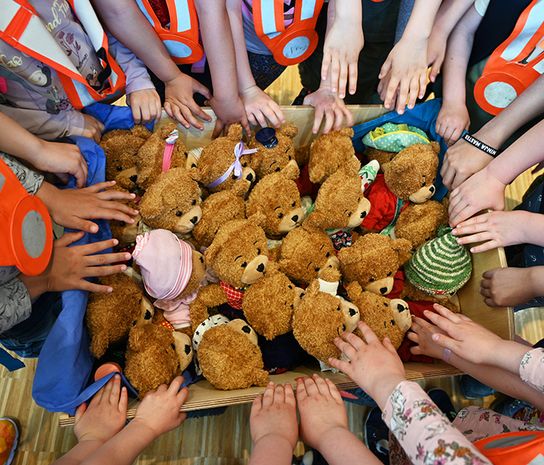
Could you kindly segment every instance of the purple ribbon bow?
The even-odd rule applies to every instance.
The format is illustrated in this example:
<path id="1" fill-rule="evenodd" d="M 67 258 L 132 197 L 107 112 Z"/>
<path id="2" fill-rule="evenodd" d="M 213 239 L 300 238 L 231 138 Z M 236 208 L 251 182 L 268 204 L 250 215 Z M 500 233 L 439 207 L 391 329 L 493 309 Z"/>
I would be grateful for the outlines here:
<path id="1" fill-rule="evenodd" d="M 214 181 L 207 186 L 209 189 L 214 188 L 226 181 L 233 171 L 236 179 L 240 178 L 242 174 L 242 165 L 240 160 L 242 156 L 256 153 L 259 150 L 255 149 L 244 149 L 244 142 L 239 142 L 235 147 L 234 152 L 235 160 L 230 166 L 224 174 Z"/>

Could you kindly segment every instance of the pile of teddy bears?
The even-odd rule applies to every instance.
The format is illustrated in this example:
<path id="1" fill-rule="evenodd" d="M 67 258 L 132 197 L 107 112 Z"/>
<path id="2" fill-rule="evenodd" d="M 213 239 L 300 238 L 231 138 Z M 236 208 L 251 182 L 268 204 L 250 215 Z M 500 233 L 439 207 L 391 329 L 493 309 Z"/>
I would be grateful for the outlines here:
<path id="1" fill-rule="evenodd" d="M 417 128 L 388 124 L 364 136 L 365 154 L 356 156 L 352 142 L 353 130 L 347 129 L 320 136 L 309 147 L 295 148 L 296 126 L 286 123 L 278 130 L 263 128 L 244 143 L 240 126 L 232 125 L 226 136 L 217 138 L 203 148 L 187 151 L 173 123 L 164 123 L 152 134 L 142 127 L 106 134 L 101 142 L 107 157 L 107 179 L 117 181 L 116 187 L 138 194 L 133 206 L 141 212 L 137 225 L 111 224 L 113 235 L 124 245 L 133 244 L 133 272 L 106 279 L 115 291 L 109 295 L 91 295 L 86 318 L 91 340 L 91 353 L 98 359 L 107 359 L 111 347 L 124 347 L 124 373 L 141 396 L 189 368 L 221 390 L 267 385 L 269 374 L 292 369 L 313 356 L 325 370 L 329 358 L 341 356 L 332 340 L 344 332 L 357 331 L 357 322 L 363 320 L 381 337 L 388 336 L 396 347 L 409 358 L 404 336 L 411 325 L 411 316 L 439 302 L 458 311 L 455 294 L 471 276 L 471 257 L 448 231 L 446 204 L 432 200 L 438 165 L 438 145 Z"/>

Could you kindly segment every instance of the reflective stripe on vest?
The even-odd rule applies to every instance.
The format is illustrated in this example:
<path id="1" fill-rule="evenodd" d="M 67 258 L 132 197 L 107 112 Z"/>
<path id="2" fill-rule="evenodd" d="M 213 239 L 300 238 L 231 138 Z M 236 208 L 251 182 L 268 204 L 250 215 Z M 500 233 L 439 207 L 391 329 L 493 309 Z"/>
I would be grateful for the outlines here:
<path id="1" fill-rule="evenodd" d="M 505 108 L 540 76 L 544 73 L 544 0 L 534 0 L 521 14 L 511 35 L 493 52 L 488 61 L 481 76 L 476 83 L 474 91 L 476 100 L 479 106 L 488 113 L 495 115 L 501 112 Z"/>
<path id="2" fill-rule="evenodd" d="M 170 18 L 170 23 L 168 28 L 163 27 L 148 0 L 136 0 L 137 5 L 150 23 L 170 54 L 173 61 L 178 64 L 188 64 L 195 63 L 201 60 L 204 55 L 203 49 L 199 42 L 199 27 L 196 9 L 194 4 L 194 0 L 165 0 Z"/>
<path id="3" fill-rule="evenodd" d="M 308 58 L 316 48 L 318 43 L 318 36 L 315 30 L 318 17 L 323 6 L 324 0 L 296 0 L 293 23 L 286 28 L 284 22 L 284 0 L 254 0 L 252 5 L 255 30 L 257 35 L 271 52 L 278 63 L 285 66 L 296 64 L 302 62 Z"/>
<path id="4" fill-rule="evenodd" d="M 510 432 L 492 436 L 488 438 L 476 441 L 474 444 L 484 456 L 488 458 L 494 465 L 542 465 L 544 462 L 544 431 L 521 431 L 519 432 Z"/>
<path id="5" fill-rule="evenodd" d="M 16 49 L 44 63 L 57 71 L 59 78 L 70 101 L 74 108 L 81 109 L 88 105 L 106 98 L 124 89 L 125 85 L 125 76 L 120 67 L 110 54 L 108 40 L 106 35 L 91 5 L 88 0 L 67 0 L 71 7 L 73 12 L 88 35 L 102 67 L 105 81 L 104 90 L 98 91 L 92 88 L 87 81 L 69 59 L 42 22 L 34 9 L 27 0 L 0 0 L 0 10 L 2 14 L 0 18 L 0 38 Z"/>

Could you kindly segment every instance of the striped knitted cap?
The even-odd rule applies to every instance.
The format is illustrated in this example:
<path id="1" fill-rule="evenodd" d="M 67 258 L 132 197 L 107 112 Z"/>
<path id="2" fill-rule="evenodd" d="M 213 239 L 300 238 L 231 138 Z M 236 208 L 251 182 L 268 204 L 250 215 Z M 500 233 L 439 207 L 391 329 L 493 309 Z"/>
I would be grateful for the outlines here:
<path id="1" fill-rule="evenodd" d="M 451 234 L 451 227 L 441 227 L 438 236 L 420 247 L 405 266 L 405 274 L 410 283 L 420 290 L 431 295 L 455 294 L 469 280 L 472 272 L 472 263 L 470 254 L 463 245 L 458 244 L 456 237 Z"/>

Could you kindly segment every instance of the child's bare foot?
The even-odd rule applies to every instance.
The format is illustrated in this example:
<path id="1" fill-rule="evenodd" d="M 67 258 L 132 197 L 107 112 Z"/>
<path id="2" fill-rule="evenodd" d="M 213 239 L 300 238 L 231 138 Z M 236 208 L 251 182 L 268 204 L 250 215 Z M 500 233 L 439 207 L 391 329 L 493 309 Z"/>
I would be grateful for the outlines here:
<path id="1" fill-rule="evenodd" d="M 348 430 L 348 422 L 346 410 L 343 401 L 339 392 L 335 385 L 328 379 L 324 379 L 314 374 L 312 378 L 297 379 L 297 400 L 300 417 L 301 435 L 305 444 L 320 451 L 321 447 L 320 441 L 327 441 L 330 435 L 333 430 L 341 429 Z"/>
<path id="2" fill-rule="evenodd" d="M 84 403 L 78 407 L 76 411 L 74 432 L 79 442 L 86 441 L 96 441 L 105 442 L 110 439 L 124 427 L 126 420 L 126 415 L 128 399 L 128 395 L 126 387 L 121 387 L 121 380 L 119 375 L 115 375 L 101 390 L 97 392 L 88 405 Z"/>

